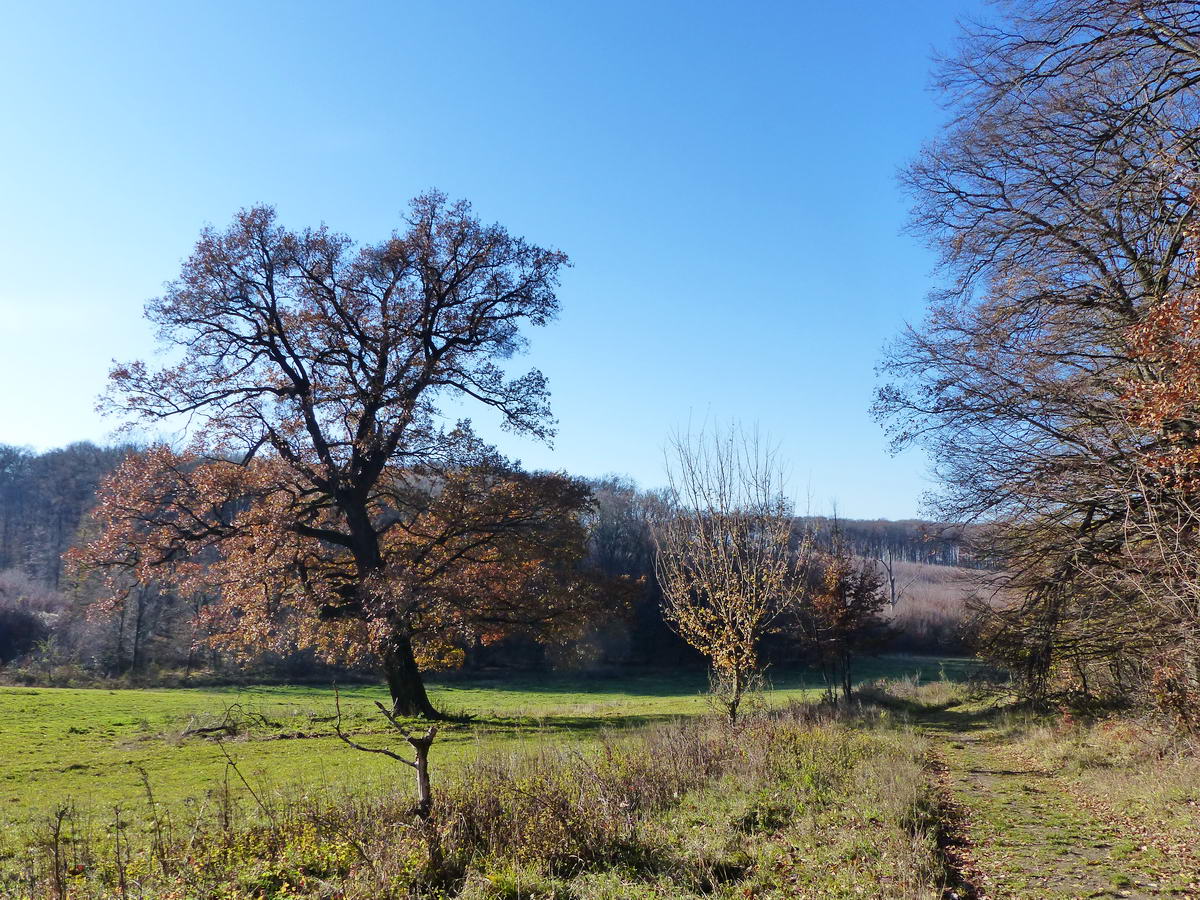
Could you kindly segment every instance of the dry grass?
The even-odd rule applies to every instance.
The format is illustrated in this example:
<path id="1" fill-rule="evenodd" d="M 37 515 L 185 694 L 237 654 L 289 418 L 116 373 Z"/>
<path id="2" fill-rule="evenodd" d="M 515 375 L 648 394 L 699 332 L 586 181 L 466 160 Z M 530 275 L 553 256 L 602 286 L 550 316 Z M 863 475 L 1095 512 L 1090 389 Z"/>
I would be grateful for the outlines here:
<path id="1" fill-rule="evenodd" d="M 795 705 L 754 715 L 734 731 L 718 718 L 694 718 L 609 735 L 587 750 L 548 746 L 504 755 L 481 754 L 473 763 L 438 784 L 435 813 L 427 822 L 414 815 L 404 771 L 396 791 L 385 796 L 285 795 L 257 791 L 248 805 L 227 792 L 210 807 L 170 813 L 155 803 L 150 788 L 141 810 L 116 811 L 109 822 L 84 822 L 67 806 L 51 817 L 23 853 L 8 861 L 0 891 L 6 897 L 99 898 L 409 898 L 674 898 L 786 895 L 790 897 L 938 897 L 943 874 L 937 848 L 938 808 L 925 768 L 926 741 L 875 711 L 862 709 L 852 718 L 812 706 Z"/>
<path id="2" fill-rule="evenodd" d="M 891 615 L 891 622 L 898 633 L 894 646 L 900 651 L 925 653 L 962 653 L 968 645 L 966 600 L 978 590 L 979 572 L 963 568 L 896 561 L 894 568 L 898 588 L 902 588 L 901 595 Z"/>

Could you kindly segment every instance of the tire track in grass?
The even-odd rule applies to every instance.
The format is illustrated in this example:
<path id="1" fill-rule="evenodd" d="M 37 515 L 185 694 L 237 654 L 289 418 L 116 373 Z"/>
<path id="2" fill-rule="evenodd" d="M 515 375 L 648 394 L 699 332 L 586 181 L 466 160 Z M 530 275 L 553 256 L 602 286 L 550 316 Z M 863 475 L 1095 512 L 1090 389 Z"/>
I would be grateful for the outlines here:
<path id="1" fill-rule="evenodd" d="M 966 815 L 963 807 L 956 797 L 951 782 L 950 771 L 941 752 L 936 749 L 931 749 L 926 769 L 932 773 L 941 814 L 941 826 L 938 836 L 938 850 L 946 871 L 946 879 L 942 892 L 943 900 L 978 900 L 980 893 L 977 886 L 981 880 L 981 874 L 975 860 L 966 826 Z"/>
<path id="2" fill-rule="evenodd" d="M 1073 900 L 1077 898 L 1174 898 L 1194 900 L 1193 872 L 1187 862 L 1137 838 L 1075 795 L 1061 778 L 1021 756 L 1002 736 L 970 716 L 943 711 L 931 712 L 922 727 L 941 741 L 933 768 L 942 789 L 948 818 L 945 858 L 962 883 L 947 886 L 946 898 Z"/>

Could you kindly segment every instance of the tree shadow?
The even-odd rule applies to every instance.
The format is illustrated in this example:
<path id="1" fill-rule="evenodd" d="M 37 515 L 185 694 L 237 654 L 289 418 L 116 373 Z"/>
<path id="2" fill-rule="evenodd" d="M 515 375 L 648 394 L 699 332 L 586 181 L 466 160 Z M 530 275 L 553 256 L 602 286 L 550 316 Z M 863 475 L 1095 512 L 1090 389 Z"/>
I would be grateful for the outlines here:
<path id="1" fill-rule="evenodd" d="M 621 695 L 625 696 L 666 697 L 706 694 L 709 688 L 708 673 L 704 668 L 683 669 L 646 669 L 582 674 L 515 673 L 510 671 L 442 673 L 428 679 L 429 687 L 441 693 L 495 691 L 536 694 Z M 859 661 L 854 679 L 856 685 L 882 679 L 916 678 L 922 681 L 945 680 L 954 683 L 963 683 L 969 680 L 979 667 L 978 661 L 961 657 L 925 657 L 909 655 L 884 655 Z M 825 683 L 818 669 L 798 666 L 772 666 L 766 673 L 769 689 L 777 691 L 823 689 Z"/>
<path id="2" fill-rule="evenodd" d="M 629 730 L 677 720 L 688 714 L 664 712 L 601 717 L 582 715 L 549 715 L 537 717 L 478 716 L 465 723 L 473 728 L 445 732 L 445 736 L 458 738 L 549 737 L 582 736 Z"/>
<path id="3" fill-rule="evenodd" d="M 952 701 L 946 704 L 933 705 L 910 699 L 895 697 L 879 704 L 906 717 L 927 730 L 948 734 L 979 731 L 996 724 L 1014 710 L 1014 706 L 996 702 L 983 706 L 964 706 L 961 701 Z"/>

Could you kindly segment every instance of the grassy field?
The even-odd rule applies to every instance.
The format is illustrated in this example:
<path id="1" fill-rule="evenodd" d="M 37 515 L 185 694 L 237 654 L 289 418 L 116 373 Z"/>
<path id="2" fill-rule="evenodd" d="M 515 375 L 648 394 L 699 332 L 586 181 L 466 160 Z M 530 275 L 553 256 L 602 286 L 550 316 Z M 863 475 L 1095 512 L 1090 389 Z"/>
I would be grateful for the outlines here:
<path id="1" fill-rule="evenodd" d="M 10 829 L 41 818 L 64 801 L 106 817 L 117 803 L 132 806 L 144 803 L 146 780 L 158 801 L 169 804 L 201 799 L 230 780 L 235 793 L 243 790 L 239 777 L 230 772 L 226 753 L 236 761 L 242 774 L 256 786 L 287 791 L 352 786 L 370 791 L 409 779 L 409 773 L 384 757 L 354 752 L 333 735 L 333 691 L 327 687 L 260 686 L 243 688 L 116 690 L 0 687 L 0 827 Z M 445 725 L 430 757 L 435 773 L 487 752 L 524 744 L 591 740 L 600 731 L 709 712 L 704 673 L 646 673 L 615 678 L 539 674 L 495 679 L 434 681 L 430 690 L 435 704 L 447 712 L 474 716 L 470 722 Z M 860 680 L 916 675 L 925 679 L 961 676 L 970 662 L 913 657 L 886 657 L 863 662 Z M 386 698 L 383 688 L 352 686 L 341 689 L 347 732 L 387 734 L 372 701 Z M 816 696 L 822 688 L 814 673 L 775 673 L 768 697 L 772 704 Z M 215 723 L 229 710 L 246 720 L 246 731 L 223 741 L 182 734 L 190 727 Z"/>
<path id="2" fill-rule="evenodd" d="M 1200 773 L 1194 747 L 1144 719 L 1104 718 L 1086 721 L 1018 710 L 998 692 L 977 692 L 964 682 L 974 666 L 967 660 L 887 657 L 863 667 L 859 702 L 849 709 L 813 704 L 822 687 L 812 675 L 776 673 L 773 686 L 736 728 L 710 713 L 702 674 L 682 673 L 603 678 L 550 676 L 437 682 L 433 697 L 445 710 L 475 717 L 447 725 L 434 747 L 435 810 L 427 821 L 415 815 L 410 770 L 386 758 L 355 752 L 332 735 L 332 691 L 308 687 L 147 691 L 1 689 L 4 825 L 0 833 L 0 897 L 63 900 L 332 900 L 447 900 L 680 900 L 684 898 L 892 898 L 904 900 L 1113 897 L 1200 898 Z M 383 691 L 359 686 L 342 692 L 346 724 L 364 744 L 388 740 L 372 704 Z M 183 733 L 234 714 L 242 728 L 220 742 Z"/>

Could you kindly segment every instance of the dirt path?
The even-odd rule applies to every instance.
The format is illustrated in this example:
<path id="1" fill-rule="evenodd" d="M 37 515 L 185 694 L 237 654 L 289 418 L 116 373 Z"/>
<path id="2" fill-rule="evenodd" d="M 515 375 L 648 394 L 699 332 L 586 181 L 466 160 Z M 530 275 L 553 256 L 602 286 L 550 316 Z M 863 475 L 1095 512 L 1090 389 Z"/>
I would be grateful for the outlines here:
<path id="1" fill-rule="evenodd" d="M 1147 844 L 1098 815 L 1094 804 L 1082 805 L 1059 774 L 1036 767 L 981 718 L 948 710 L 933 714 L 919 725 L 936 740 L 939 775 L 957 823 L 948 851 L 968 884 L 968 891 L 959 889 L 947 896 L 975 896 L 984 900 L 1015 898 L 1197 898 L 1193 886 L 1196 873 L 1192 863 Z"/>

